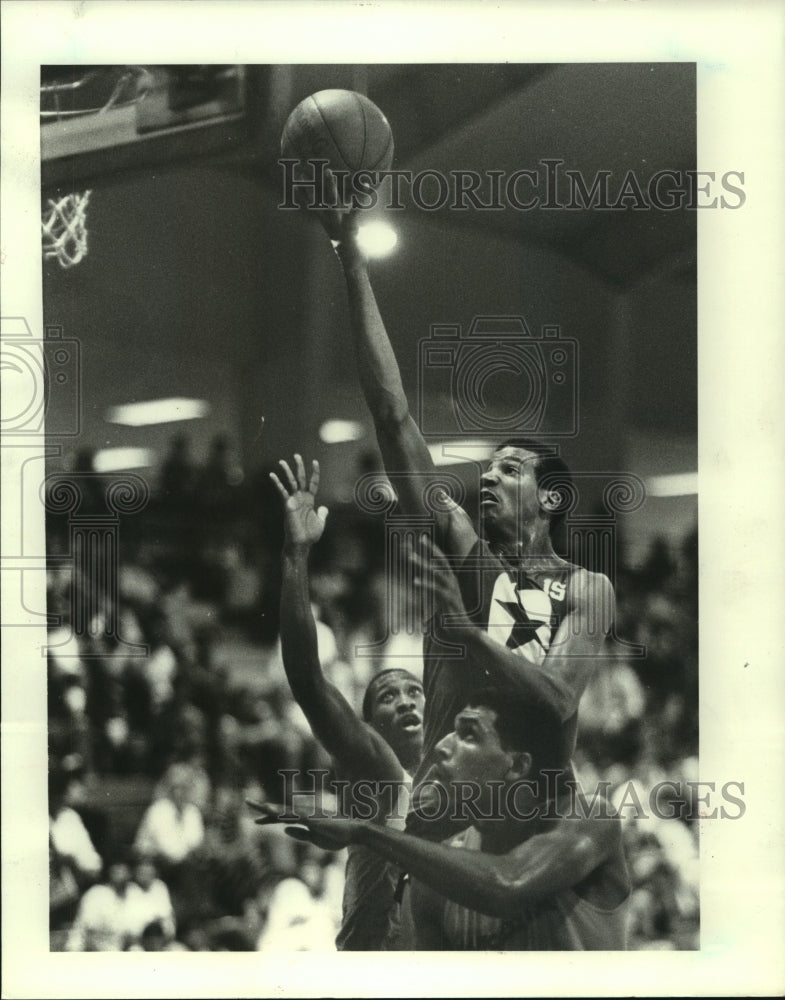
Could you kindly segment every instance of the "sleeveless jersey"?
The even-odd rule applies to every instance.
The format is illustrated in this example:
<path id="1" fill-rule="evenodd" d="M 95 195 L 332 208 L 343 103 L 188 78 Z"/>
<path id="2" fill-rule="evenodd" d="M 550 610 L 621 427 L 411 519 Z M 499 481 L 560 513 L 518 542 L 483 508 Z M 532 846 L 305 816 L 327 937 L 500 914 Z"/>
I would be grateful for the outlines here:
<path id="1" fill-rule="evenodd" d="M 626 906 L 624 902 L 612 909 L 603 909 L 588 902 L 571 889 L 548 900 L 522 909 L 519 917 L 504 920 L 477 912 L 447 900 L 443 914 L 443 947 L 447 950 L 512 950 L 517 951 L 626 950 Z M 480 849 L 480 834 L 475 828 L 470 828 L 450 840 L 451 846 L 467 849 Z"/>
<path id="2" fill-rule="evenodd" d="M 343 899 L 342 923 L 336 941 L 336 948 L 340 951 L 398 950 L 400 946 L 400 924 L 399 905 L 395 898 L 400 872 L 396 866 L 384 860 L 363 845 L 350 845 L 347 850 L 347 858 Z M 412 778 L 401 768 L 397 806 L 390 817 L 384 820 L 384 825 L 392 829 L 402 830 L 409 805 Z"/>
<path id="3" fill-rule="evenodd" d="M 490 636 L 529 663 L 539 665 L 543 663 L 562 620 L 571 609 L 569 601 L 570 581 L 580 567 L 569 564 L 529 572 L 511 570 L 490 549 L 486 541 L 478 539 L 470 552 L 455 570 L 467 613 L 474 626 L 484 629 Z M 434 750 L 439 741 L 454 728 L 454 719 L 475 690 L 493 683 L 484 669 L 469 657 L 450 656 L 429 631 L 424 640 L 424 661 L 423 684 L 426 702 L 423 758 L 414 779 L 413 809 L 418 809 L 417 786 L 425 780 L 435 761 Z M 418 817 L 413 811 L 407 819 L 407 830 L 430 839 L 443 839 L 450 834 L 443 825 Z M 564 723 L 565 760 L 571 756 L 577 729 L 577 713 Z"/>

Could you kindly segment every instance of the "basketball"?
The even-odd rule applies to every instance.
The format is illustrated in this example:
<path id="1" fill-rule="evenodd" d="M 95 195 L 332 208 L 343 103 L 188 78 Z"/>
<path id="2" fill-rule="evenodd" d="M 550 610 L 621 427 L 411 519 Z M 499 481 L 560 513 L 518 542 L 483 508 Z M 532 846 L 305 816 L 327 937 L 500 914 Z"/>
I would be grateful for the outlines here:
<path id="1" fill-rule="evenodd" d="M 392 163 L 394 146 L 392 131 L 387 120 L 378 107 L 368 97 L 353 91 L 332 89 L 318 92 L 307 97 L 294 108 L 284 126 L 281 141 L 282 157 L 305 160 L 316 159 L 327 160 L 329 168 L 334 171 L 346 171 L 351 175 L 361 170 L 382 171 L 389 169 Z"/>

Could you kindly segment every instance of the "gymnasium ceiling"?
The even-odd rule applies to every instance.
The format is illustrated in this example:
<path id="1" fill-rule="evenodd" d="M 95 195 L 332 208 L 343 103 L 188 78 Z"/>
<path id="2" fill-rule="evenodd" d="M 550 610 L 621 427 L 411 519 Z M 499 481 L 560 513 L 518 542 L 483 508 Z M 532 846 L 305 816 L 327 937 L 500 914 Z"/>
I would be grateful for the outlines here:
<path id="1" fill-rule="evenodd" d="M 456 169 L 503 170 L 508 174 L 520 168 L 533 168 L 546 157 L 564 160 L 563 168 L 579 170 L 588 183 L 600 171 L 611 171 L 609 187 L 613 201 L 626 173 L 632 169 L 643 184 L 658 170 L 684 171 L 696 168 L 696 106 L 694 65 L 685 63 L 639 64 L 573 64 L 529 66 L 496 64 L 371 66 L 349 71 L 334 67 L 297 67 L 285 99 L 288 108 L 314 89 L 358 85 L 380 106 L 394 128 L 396 169 L 452 171 Z M 546 211 L 458 212 L 446 210 L 435 214 L 452 225 L 497 230 L 516 240 L 550 244 L 615 288 L 628 288 L 659 268 L 694 279 L 695 261 L 695 213 L 686 211 Z M 276 107 L 272 114 L 282 122 L 287 112 Z M 266 155 L 277 156 L 275 140 Z"/>
<path id="2" fill-rule="evenodd" d="M 215 154 L 222 165 L 265 181 L 280 191 L 279 138 L 284 121 L 295 104 L 312 92 L 336 86 L 366 92 L 382 109 L 394 129 L 396 169 L 450 171 L 458 170 L 501 171 L 507 176 L 520 169 L 535 169 L 546 158 L 562 160 L 562 170 L 578 170 L 589 186 L 600 170 L 609 172 L 610 201 L 614 201 L 629 170 L 643 186 L 657 170 L 686 171 L 696 168 L 696 112 L 695 65 L 689 63 L 453 64 L 246 66 L 249 109 L 246 140 L 233 149 Z M 692 281 L 695 276 L 695 211 L 451 211 L 447 208 L 432 214 L 441 223 L 499 232 L 516 241 L 549 245 L 594 274 L 613 289 L 627 289 L 659 269 Z M 140 158 L 140 146 L 97 151 L 65 166 L 66 177 L 149 166 L 149 151 L 155 144 L 145 143 L 149 150 Z M 155 161 L 162 166 L 205 156 L 204 133 L 181 133 L 162 137 Z M 53 165 L 44 163 L 44 184 Z M 560 201 L 568 200 L 566 188 L 561 188 Z"/>
<path id="3" fill-rule="evenodd" d="M 561 159 L 565 169 L 579 170 L 588 184 L 599 171 L 611 172 L 610 190 L 615 193 L 629 170 L 644 184 L 658 170 L 684 171 L 696 168 L 696 97 L 694 64 L 572 64 L 553 65 L 447 64 L 345 66 L 327 65 L 248 67 L 250 117 L 248 137 L 239 146 L 207 156 L 175 135 L 160 146 L 154 166 L 133 148 L 120 166 L 112 161 L 113 150 L 96 151 L 80 163 L 66 166 L 71 176 L 112 175 L 119 183 L 95 195 L 93 250 L 79 279 L 87 282 L 92 268 L 97 295 L 103 296 L 114 253 L 105 234 L 123 228 L 128 247 L 156 246 L 183 286 L 174 301 L 169 284 L 158 289 L 158 274 L 166 265 L 147 271 L 143 260 L 136 269 L 144 292 L 129 286 L 129 327 L 137 343 L 145 326 L 135 314 L 145 305 L 161 316 L 176 308 L 173 323 L 189 330 L 198 326 L 205 309 L 203 299 L 237 283 L 234 307 L 254 311 L 245 285 L 256 288 L 250 272 L 257 257 L 258 226 L 272 229 L 248 207 L 257 185 L 268 187 L 274 205 L 280 192 L 279 141 L 283 124 L 293 107 L 308 94 L 335 86 L 363 91 L 383 109 L 395 134 L 395 169 L 451 171 L 462 169 L 512 171 L 535 168 L 545 158 Z M 434 272 L 423 282 L 416 261 L 401 253 L 387 267 L 388 305 L 400 337 L 399 356 L 417 358 L 417 339 L 434 314 L 434 285 L 440 285 L 439 310 L 449 312 L 454 294 L 463 308 L 494 269 L 521 284 L 520 261 L 542 256 L 545 269 L 565 263 L 559 294 L 576 297 L 564 322 L 595 346 L 584 357 L 610 357 L 614 305 L 628 292 L 633 311 L 625 322 L 622 376 L 613 392 L 628 397 L 615 425 L 602 430 L 618 435 L 624 425 L 665 435 L 664 455 L 678 434 L 694 437 L 697 423 L 696 288 L 696 211 L 675 210 L 441 211 L 404 213 L 417 227 L 418 259 L 441 265 L 445 239 L 460 245 L 459 269 L 445 278 Z M 268 294 L 288 302 L 287 285 L 299 281 L 274 254 L 269 260 Z M 337 337 L 322 367 L 337 376 L 353 369 Z M 211 200 L 201 214 L 180 216 L 180 226 L 167 230 L 167 206 L 178 205 L 188 214 L 209 189 Z M 328 384 L 314 398 L 315 419 L 335 417 L 336 399 Z M 59 301 L 53 290 L 66 280 L 58 276 L 49 288 L 54 309 L 73 302 L 64 285 Z M 598 383 L 589 402 L 599 413 L 611 388 Z M 204 274 L 199 269 L 199 255 L 187 251 L 182 228 L 190 234 L 191 245 L 205 248 Z M 103 313 L 95 306 L 87 319 L 99 343 Z M 185 345 L 177 370 L 190 370 L 196 356 Z M 190 393 L 213 391 L 194 376 Z M 216 278 L 211 261 L 225 261 L 226 274 Z M 199 306 L 188 312 L 192 289 L 200 291 Z M 144 212 L 128 213 L 128 204 L 145 206 Z M 119 322 L 109 303 L 106 322 Z M 138 395 L 153 393 L 153 386 L 139 386 Z M 324 296 L 340 299 L 329 284 Z M 570 283 L 578 272 L 581 289 Z M 509 260 L 490 259 L 499 252 Z"/>

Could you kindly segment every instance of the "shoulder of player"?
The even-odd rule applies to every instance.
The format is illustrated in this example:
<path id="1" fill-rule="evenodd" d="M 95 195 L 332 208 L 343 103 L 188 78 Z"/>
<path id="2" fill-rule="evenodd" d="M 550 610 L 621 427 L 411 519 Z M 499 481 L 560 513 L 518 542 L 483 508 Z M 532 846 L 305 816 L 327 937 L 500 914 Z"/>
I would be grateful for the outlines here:
<path id="1" fill-rule="evenodd" d="M 556 832 L 578 843 L 591 844 L 602 850 L 608 860 L 612 860 L 622 843 L 622 825 L 620 819 L 604 797 L 598 796 L 592 801 L 590 809 L 585 801 L 577 807 L 577 811 L 548 820 L 543 821 L 542 833 Z"/>
<path id="2" fill-rule="evenodd" d="M 590 571 L 576 566 L 569 579 L 567 591 L 567 598 L 572 607 L 584 607 L 613 598 L 614 592 L 611 582 L 605 574 Z"/>

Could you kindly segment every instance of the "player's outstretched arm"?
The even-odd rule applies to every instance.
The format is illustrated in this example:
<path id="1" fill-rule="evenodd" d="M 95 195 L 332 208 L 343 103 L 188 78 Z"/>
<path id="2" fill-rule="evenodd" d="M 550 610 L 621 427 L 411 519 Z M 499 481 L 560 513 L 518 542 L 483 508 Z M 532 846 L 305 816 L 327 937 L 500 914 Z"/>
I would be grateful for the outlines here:
<path id="1" fill-rule="evenodd" d="M 602 863 L 619 854 L 620 828 L 616 819 L 571 818 L 553 822 L 553 828 L 533 836 L 506 854 L 494 854 L 435 843 L 378 825 L 351 819 L 320 819 L 306 818 L 296 827 L 286 827 L 292 836 L 329 850 L 338 850 L 350 844 L 364 845 L 444 897 L 470 909 L 504 919 L 520 916 L 522 908 L 538 903 L 582 882 Z M 257 806 L 270 817 L 273 807 Z"/>
<path id="2" fill-rule="evenodd" d="M 281 476 L 270 473 L 284 501 L 285 533 L 281 603 L 281 642 L 284 667 L 293 696 L 303 710 L 316 737 L 346 775 L 373 780 L 396 781 L 400 776 L 400 766 L 393 752 L 383 739 L 357 715 L 338 689 L 325 677 L 319 661 L 316 628 L 310 602 L 308 571 L 308 559 L 311 547 L 322 536 L 328 512 L 324 506 L 316 508 L 315 500 L 319 481 L 319 464 L 314 460 L 310 480 L 306 483 L 305 469 L 301 456 L 295 455 L 295 474 L 285 461 L 281 461 Z"/>
<path id="3" fill-rule="evenodd" d="M 553 830 L 535 835 L 507 854 L 500 855 L 436 844 L 392 830 L 388 831 L 365 824 L 357 839 L 383 858 L 398 865 L 409 874 L 453 902 L 491 916 L 508 919 L 520 916 L 522 908 L 539 903 L 581 883 L 618 849 L 619 827 L 614 820 L 562 820 Z"/>
<path id="4" fill-rule="evenodd" d="M 396 474 L 395 486 L 402 507 L 406 512 L 419 513 L 425 511 L 424 496 L 429 474 L 436 471 L 426 443 L 410 412 L 397 361 L 371 285 L 367 260 L 359 245 L 357 235 L 357 212 L 349 212 L 325 227 L 332 236 L 336 235 L 336 223 L 340 226 L 339 238 L 332 241 L 342 265 L 347 288 L 351 326 L 361 388 L 375 426 L 379 448 L 388 474 Z M 441 542 L 451 555 L 464 555 L 471 549 L 477 537 L 472 522 L 457 505 L 454 510 L 436 515 L 437 531 Z M 431 517 L 435 512 L 426 510 Z"/>

